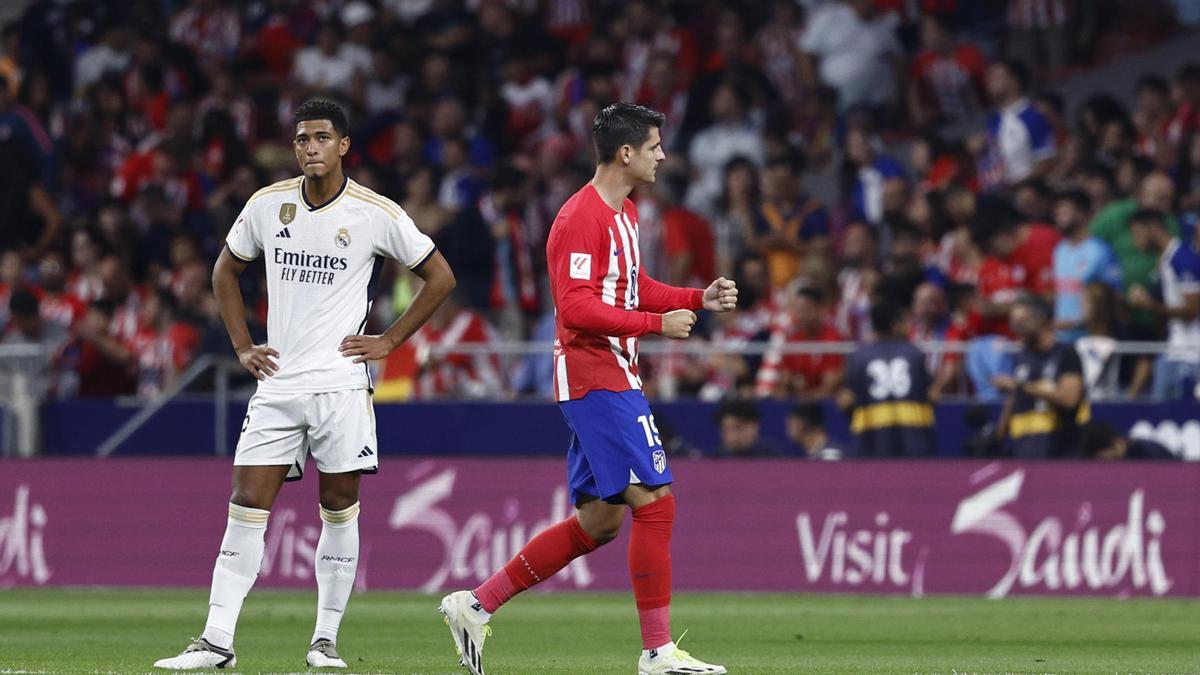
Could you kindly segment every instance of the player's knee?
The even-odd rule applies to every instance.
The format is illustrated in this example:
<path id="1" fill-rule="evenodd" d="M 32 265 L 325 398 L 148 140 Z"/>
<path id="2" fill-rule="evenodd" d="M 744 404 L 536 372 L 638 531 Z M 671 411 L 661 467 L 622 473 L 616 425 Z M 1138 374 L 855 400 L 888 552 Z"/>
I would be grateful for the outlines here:
<path id="1" fill-rule="evenodd" d="M 584 530 L 597 546 L 601 546 L 610 542 L 617 537 L 620 531 L 621 523 L 620 519 L 588 523 L 581 523 Z"/>
<path id="2" fill-rule="evenodd" d="M 264 510 L 270 510 L 272 506 L 272 500 L 265 494 L 250 487 L 238 485 L 234 487 L 230 498 L 230 503 L 243 507 Z"/>
<path id="3" fill-rule="evenodd" d="M 322 489 L 319 498 L 321 507 L 329 511 L 342 511 L 351 507 L 359 501 L 357 490 L 337 489 Z"/>

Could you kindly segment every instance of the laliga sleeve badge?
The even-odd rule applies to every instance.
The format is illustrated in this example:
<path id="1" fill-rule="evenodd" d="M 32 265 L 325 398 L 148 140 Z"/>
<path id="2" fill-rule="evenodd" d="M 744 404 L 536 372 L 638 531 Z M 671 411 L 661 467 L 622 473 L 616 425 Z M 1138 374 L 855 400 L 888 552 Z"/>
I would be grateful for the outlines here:
<path id="1" fill-rule="evenodd" d="M 348 229 L 343 227 L 339 229 L 334 239 L 336 246 L 343 249 L 348 247 L 351 242 L 351 237 Z"/>
<path id="2" fill-rule="evenodd" d="M 591 278 L 591 269 L 592 255 L 583 253 L 570 253 L 570 263 L 569 278 L 587 280 Z"/>

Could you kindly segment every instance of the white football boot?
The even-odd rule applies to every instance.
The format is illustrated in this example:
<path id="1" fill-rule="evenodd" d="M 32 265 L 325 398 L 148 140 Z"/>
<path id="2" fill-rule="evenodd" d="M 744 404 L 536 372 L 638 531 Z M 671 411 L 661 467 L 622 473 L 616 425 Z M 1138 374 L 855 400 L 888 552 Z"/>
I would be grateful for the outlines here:
<path id="1" fill-rule="evenodd" d="M 439 606 L 439 612 L 444 615 L 444 620 L 450 630 L 460 661 L 473 675 L 485 675 L 482 663 L 482 654 L 484 642 L 491 634 L 491 628 L 486 624 L 489 618 L 473 593 L 469 591 L 458 591 L 444 597 Z"/>
<path id="2" fill-rule="evenodd" d="M 722 675 L 727 673 L 725 666 L 705 663 L 695 658 L 672 642 L 658 649 L 644 650 L 638 662 L 638 675 Z"/>
<path id="3" fill-rule="evenodd" d="M 335 644 L 330 640 L 322 638 L 318 640 L 311 645 L 307 654 L 306 661 L 307 665 L 311 667 L 322 668 L 347 668 L 346 662 L 338 655 Z"/>
<path id="4" fill-rule="evenodd" d="M 182 670 L 217 669 L 234 668 L 237 662 L 236 657 L 232 649 L 227 650 L 216 647 L 203 638 L 197 638 L 181 653 L 175 657 L 159 660 L 154 663 L 154 667 L 172 670 Z"/>

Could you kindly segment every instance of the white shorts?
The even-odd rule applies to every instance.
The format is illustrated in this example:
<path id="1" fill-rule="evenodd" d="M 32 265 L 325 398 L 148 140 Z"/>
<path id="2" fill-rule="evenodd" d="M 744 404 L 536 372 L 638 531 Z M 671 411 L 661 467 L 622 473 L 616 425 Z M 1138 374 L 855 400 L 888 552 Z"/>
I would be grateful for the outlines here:
<path id="1" fill-rule="evenodd" d="M 374 472 L 378 469 L 378 449 L 371 392 L 365 388 L 332 392 L 288 394 L 256 392 L 250 400 L 237 446 L 234 465 L 239 466 L 265 466 L 290 465 L 287 480 L 297 480 L 302 477 L 307 452 L 311 452 L 321 473 L 343 473 L 355 471 Z"/>

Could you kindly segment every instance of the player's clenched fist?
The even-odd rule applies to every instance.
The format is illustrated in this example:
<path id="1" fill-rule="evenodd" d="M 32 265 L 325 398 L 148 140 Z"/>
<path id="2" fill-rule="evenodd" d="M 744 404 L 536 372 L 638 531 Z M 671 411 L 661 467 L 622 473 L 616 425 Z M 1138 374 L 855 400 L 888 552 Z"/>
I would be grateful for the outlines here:
<path id="1" fill-rule="evenodd" d="M 239 361 L 256 379 L 261 380 L 272 375 L 278 370 L 278 366 L 270 357 L 279 357 L 279 352 L 265 345 L 252 345 L 237 352 Z"/>
<path id="2" fill-rule="evenodd" d="M 738 292 L 735 282 L 724 277 L 720 277 L 712 282 L 704 292 L 703 299 L 703 309 L 715 312 L 728 312 L 736 308 Z"/>
<path id="3" fill-rule="evenodd" d="M 688 337 L 696 321 L 696 314 L 690 310 L 682 309 L 672 311 L 662 315 L 662 327 L 661 334 L 666 337 L 674 339 L 683 339 Z"/>

